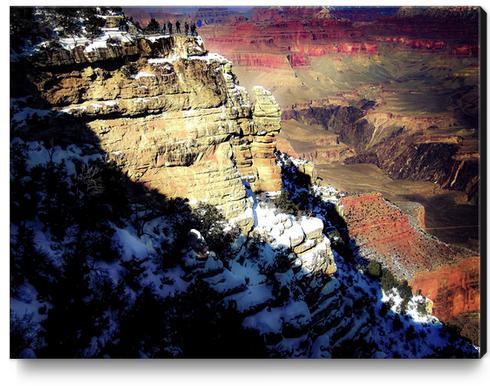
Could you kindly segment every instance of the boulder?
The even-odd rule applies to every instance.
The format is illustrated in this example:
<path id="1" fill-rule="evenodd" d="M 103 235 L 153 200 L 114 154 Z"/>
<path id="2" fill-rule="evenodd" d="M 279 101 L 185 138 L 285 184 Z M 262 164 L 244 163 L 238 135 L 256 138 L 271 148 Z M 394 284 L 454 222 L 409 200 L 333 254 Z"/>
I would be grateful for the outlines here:
<path id="1" fill-rule="evenodd" d="M 188 233 L 188 242 L 191 249 L 196 253 L 199 258 L 207 258 L 208 254 L 208 247 L 206 241 L 199 231 L 195 229 L 191 229 Z"/>

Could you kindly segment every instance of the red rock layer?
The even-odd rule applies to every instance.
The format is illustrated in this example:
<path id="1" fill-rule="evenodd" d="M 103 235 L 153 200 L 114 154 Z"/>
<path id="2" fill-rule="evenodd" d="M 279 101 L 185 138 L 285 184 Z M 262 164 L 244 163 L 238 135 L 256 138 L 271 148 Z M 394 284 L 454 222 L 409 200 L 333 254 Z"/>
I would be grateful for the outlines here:
<path id="1" fill-rule="evenodd" d="M 409 17 L 405 16 L 387 17 L 372 11 L 368 14 L 359 15 L 362 19 L 342 17 L 342 12 L 337 13 L 321 7 L 259 7 L 252 10 L 249 18 L 225 8 L 206 8 L 186 14 L 185 12 L 171 14 L 166 8 L 159 9 L 129 8 L 124 11 L 145 26 L 152 16 L 161 22 L 186 19 L 200 21 L 204 24 L 199 30 L 209 50 L 223 54 L 235 63 L 250 68 L 273 69 L 289 65 L 296 67 L 309 66 L 312 57 L 338 53 L 350 55 L 365 54 L 371 55 L 378 53 L 378 44 L 391 44 L 392 48 L 422 50 L 429 52 L 444 52 L 449 55 L 468 56 L 478 56 L 478 24 L 475 20 L 477 10 L 468 10 L 470 17 L 449 14 L 443 17 Z"/>
<path id="2" fill-rule="evenodd" d="M 472 257 L 463 260 L 456 264 L 440 268 L 429 272 L 418 272 L 414 277 L 410 284 L 415 291 L 421 290 L 422 293 L 434 301 L 433 314 L 442 320 L 448 320 L 463 313 L 476 312 L 480 311 L 480 288 L 479 284 L 480 270 L 480 257 Z"/>
<path id="3" fill-rule="evenodd" d="M 470 20 L 456 23 L 447 23 L 444 18 L 432 19 L 396 17 L 392 18 L 379 15 L 372 20 L 357 23 L 350 20 L 333 15 L 327 10 L 316 7 L 281 7 L 279 8 L 258 8 L 253 10 L 251 19 L 229 17 L 218 25 L 205 26 L 199 30 L 209 48 L 221 52 L 232 59 L 239 54 L 234 63 L 249 67 L 264 68 L 276 68 L 278 62 L 270 60 L 270 54 L 281 55 L 291 66 L 296 67 L 308 66 L 313 57 L 337 53 L 351 55 L 364 54 L 373 55 L 378 54 L 378 44 L 391 44 L 393 48 L 415 50 L 423 50 L 429 52 L 443 52 L 449 55 L 466 56 L 478 56 L 478 26 Z"/>
<path id="4" fill-rule="evenodd" d="M 442 266 L 455 263 L 471 255 L 470 251 L 444 243 L 411 224 L 407 215 L 402 212 L 398 207 L 384 199 L 380 193 L 370 193 L 343 197 L 340 202 L 341 212 L 346 222 L 350 237 L 353 239 L 367 258 L 379 261 L 391 270 L 398 278 L 411 279 L 417 272 L 437 269 Z"/>
<path id="5" fill-rule="evenodd" d="M 408 279 L 414 291 L 419 291 L 434 302 L 433 313 L 444 322 L 464 313 L 479 312 L 480 308 L 479 277 L 480 257 L 472 255 L 470 251 L 443 243 L 410 224 L 407 216 L 399 208 L 385 200 L 380 193 L 343 197 L 340 202 L 341 211 L 346 222 L 349 233 L 359 247 L 365 257 L 379 261 L 400 279 Z"/>

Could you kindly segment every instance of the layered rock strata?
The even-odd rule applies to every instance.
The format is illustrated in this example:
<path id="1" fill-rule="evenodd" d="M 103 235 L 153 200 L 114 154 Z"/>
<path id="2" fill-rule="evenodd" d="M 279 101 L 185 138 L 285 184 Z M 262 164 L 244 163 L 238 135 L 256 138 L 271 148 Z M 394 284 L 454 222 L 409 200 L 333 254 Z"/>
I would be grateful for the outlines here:
<path id="1" fill-rule="evenodd" d="M 364 251 L 363 255 L 378 260 L 391 270 L 400 279 L 412 279 L 415 273 L 422 271 L 433 270 L 445 265 L 455 263 L 467 257 L 472 257 L 472 252 L 466 249 L 446 244 L 431 236 L 411 222 L 408 215 L 404 214 L 401 209 L 384 199 L 380 193 L 370 193 L 343 197 L 339 203 L 339 209 L 345 221 L 350 236 L 355 240 L 357 247 Z"/>
<path id="2" fill-rule="evenodd" d="M 270 92 L 259 86 L 253 88 L 255 103 L 253 109 L 253 125 L 245 135 L 234 142 L 236 159 L 238 167 L 242 174 L 250 183 L 254 191 L 276 191 L 281 189 L 281 185 L 280 168 L 277 166 L 274 153 L 276 148 L 276 142 L 275 135 L 279 133 L 280 129 L 280 111 L 278 105 Z"/>
<path id="3" fill-rule="evenodd" d="M 318 142 L 307 152 L 299 152 L 303 158 L 313 160 L 319 163 L 342 162 L 348 164 L 373 163 L 394 179 L 409 179 L 435 182 L 444 189 L 462 191 L 470 202 L 479 202 L 479 165 L 480 161 L 477 138 L 473 129 L 458 132 L 451 127 L 457 127 L 457 121 L 450 115 L 442 112 L 431 116 L 418 116 L 379 112 L 373 108 L 375 101 L 359 101 L 356 106 L 333 105 L 329 99 L 294 104 L 283 110 L 282 117 L 285 122 L 283 127 L 289 127 L 287 121 L 298 122 L 311 126 L 320 126 L 326 131 L 324 143 Z"/>
<path id="4" fill-rule="evenodd" d="M 379 261 L 401 280 L 408 280 L 415 292 L 420 291 L 434 302 L 433 314 L 444 321 L 464 313 L 479 312 L 480 306 L 479 293 L 480 259 L 469 250 L 444 243 L 426 233 L 397 207 L 384 199 L 381 194 L 375 193 L 343 197 L 338 204 L 346 223 L 347 230 L 364 257 Z"/>
<path id="5" fill-rule="evenodd" d="M 46 105 L 57 113 L 56 117 L 75 117 L 94 133 L 102 150 L 119 164 L 132 180 L 141 182 L 167 196 L 188 198 L 191 202 L 206 201 L 221 208 L 228 219 L 236 219 L 243 230 L 249 230 L 253 223 L 251 216 L 243 216 L 249 206 L 243 181 L 248 181 L 254 191 L 272 191 L 281 189 L 280 171 L 275 162 L 275 135 L 280 131 L 280 110 L 271 93 L 260 87 L 254 88 L 255 104 L 251 104 L 247 91 L 239 86 L 229 61 L 217 54 L 208 54 L 199 37 L 181 36 L 134 37 L 128 34 L 117 44 L 93 49 L 86 45 L 69 48 L 46 49 L 20 64 L 36 66 L 27 75 Z M 62 127 L 68 133 L 70 127 Z"/>
<path id="6" fill-rule="evenodd" d="M 418 272 L 415 276 L 411 283 L 414 290 L 420 290 L 434 301 L 433 314 L 439 318 L 446 321 L 453 317 L 463 313 L 474 312 L 479 312 L 480 306 L 480 293 L 479 289 L 480 275 L 480 261 L 478 257 L 473 257 L 461 261 L 456 264 L 442 267 L 442 268 L 429 272 Z"/>

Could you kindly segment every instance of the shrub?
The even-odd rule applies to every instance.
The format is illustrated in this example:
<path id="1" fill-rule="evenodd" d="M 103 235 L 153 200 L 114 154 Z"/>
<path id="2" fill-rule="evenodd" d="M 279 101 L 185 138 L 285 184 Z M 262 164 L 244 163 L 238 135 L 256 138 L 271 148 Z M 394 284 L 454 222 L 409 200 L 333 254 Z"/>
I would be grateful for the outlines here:
<path id="1" fill-rule="evenodd" d="M 427 315 L 427 311 L 426 302 L 421 302 L 417 304 L 417 312 L 421 315 Z"/>
<path id="2" fill-rule="evenodd" d="M 412 288 L 409 286 L 407 281 L 405 280 L 397 286 L 400 296 L 405 300 L 409 300 L 412 296 Z"/>
<path id="3" fill-rule="evenodd" d="M 383 269 L 382 272 L 381 279 L 381 283 L 382 289 L 386 292 L 393 288 L 397 286 L 398 283 L 392 273 L 387 269 Z"/>
<path id="4" fill-rule="evenodd" d="M 373 260 L 371 261 L 370 261 L 367 267 L 367 271 L 368 275 L 374 278 L 378 278 L 380 277 L 382 272 L 381 265 L 381 264 Z"/>
<path id="5" fill-rule="evenodd" d="M 409 301 L 409 298 L 406 298 L 405 300 L 404 298 L 400 306 L 400 311 L 402 314 L 406 314 Z"/>
<path id="6" fill-rule="evenodd" d="M 94 14 L 89 14 L 86 21 L 85 26 L 87 34 L 89 37 L 94 38 L 100 35 L 102 31 L 101 28 L 104 27 L 105 23 L 104 19 L 103 19 L 99 17 Z"/>
<path id="7" fill-rule="evenodd" d="M 297 215 L 298 211 L 298 208 L 294 202 L 290 199 L 288 191 L 282 190 L 280 195 L 276 198 L 275 203 L 279 210 L 283 212 L 288 214 Z"/>
<path id="8" fill-rule="evenodd" d="M 231 250 L 231 246 L 233 242 L 239 235 L 239 231 L 238 227 L 230 227 L 223 215 L 215 206 L 205 203 L 200 203 L 194 212 L 196 219 L 195 227 L 198 229 L 205 239 L 210 249 L 222 257 L 229 257 Z"/>
<path id="9" fill-rule="evenodd" d="M 135 291 L 141 289 L 141 285 L 143 277 L 145 274 L 145 270 L 144 263 L 149 259 L 141 259 L 133 258 L 129 260 L 121 261 L 120 264 L 124 269 L 123 275 L 125 282 L 129 288 Z"/>
<path id="10" fill-rule="evenodd" d="M 151 19 L 145 29 L 145 31 L 151 33 L 158 32 L 160 29 L 160 25 L 156 19 L 152 18 Z"/>
<path id="11" fill-rule="evenodd" d="M 259 256 L 260 251 L 263 245 L 265 245 L 265 242 L 260 234 L 254 233 L 249 237 L 248 241 L 247 248 L 250 255 L 253 259 L 257 259 Z"/>

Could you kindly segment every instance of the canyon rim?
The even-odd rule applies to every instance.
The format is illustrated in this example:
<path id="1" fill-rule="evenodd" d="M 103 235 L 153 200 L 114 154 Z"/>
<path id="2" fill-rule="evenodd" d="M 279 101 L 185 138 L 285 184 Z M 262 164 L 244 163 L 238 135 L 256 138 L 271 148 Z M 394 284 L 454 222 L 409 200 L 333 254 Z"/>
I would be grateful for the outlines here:
<path id="1" fill-rule="evenodd" d="M 486 258 L 481 236 L 484 173 L 480 164 L 484 123 L 480 118 L 482 49 L 480 32 L 486 16 L 479 7 L 309 7 L 10 7 L 10 356 L 18 358 L 479 358 L 486 352 L 482 260 Z"/>

